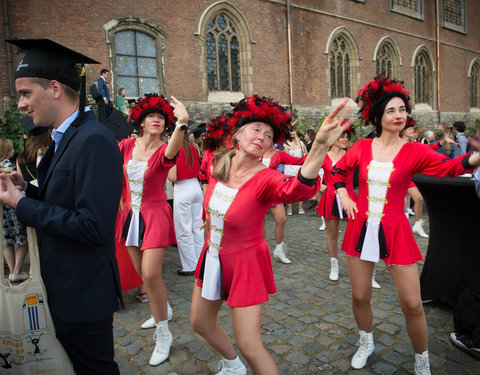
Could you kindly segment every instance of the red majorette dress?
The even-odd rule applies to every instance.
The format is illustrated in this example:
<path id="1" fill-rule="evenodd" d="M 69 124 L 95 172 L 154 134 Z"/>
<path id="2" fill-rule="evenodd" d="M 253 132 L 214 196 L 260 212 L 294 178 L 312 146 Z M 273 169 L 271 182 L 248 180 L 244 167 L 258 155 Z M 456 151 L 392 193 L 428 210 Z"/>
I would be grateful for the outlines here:
<path id="1" fill-rule="evenodd" d="M 288 165 L 302 166 L 308 154 L 304 155 L 305 156 L 299 157 L 293 156 L 285 152 L 280 150 L 276 150 L 274 154 L 273 154 L 271 158 L 262 158 L 261 160 L 262 164 L 269 168 L 276 170 L 281 164 Z M 284 203 L 276 202 L 278 203 L 272 203 L 272 206 L 278 206 Z"/>
<path id="2" fill-rule="evenodd" d="M 210 179 L 209 186 L 204 198 L 204 210 L 208 211 L 210 229 L 201 254 L 195 273 L 197 284 L 202 287 L 202 297 L 211 300 L 225 299 L 228 306 L 237 307 L 256 305 L 268 301 L 268 294 L 276 293 L 269 249 L 266 241 L 262 234 L 264 217 L 273 202 L 289 203 L 311 198 L 320 188 L 320 178 L 308 180 L 299 175 L 295 177 L 287 176 L 273 169 L 266 168 L 253 176 L 238 189 L 228 188 L 216 179 Z"/>
<path id="3" fill-rule="evenodd" d="M 116 239 L 122 244 L 129 246 L 137 246 L 142 250 L 153 248 L 164 248 L 176 242 L 174 228 L 172 212 L 166 200 L 166 195 L 163 188 L 166 181 L 169 169 L 175 165 L 178 155 L 172 160 L 165 159 L 165 152 L 167 144 L 160 146 L 152 155 L 147 162 L 136 161 L 131 159 L 136 139 L 124 139 L 119 145 L 124 162 L 124 172 L 125 200 L 120 220 L 122 227 L 121 238 Z"/>
<path id="4" fill-rule="evenodd" d="M 305 160 L 308 155 L 307 154 L 301 157 L 293 156 L 285 152 L 280 150 L 276 150 L 276 151 L 271 158 L 262 158 L 262 162 L 265 166 L 276 170 L 280 164 L 290 165 L 303 165 Z"/>
<path id="5" fill-rule="evenodd" d="M 334 187 L 331 174 L 334 164 L 327 153 L 321 168 L 324 170 L 324 180 L 323 182 L 327 187 L 326 191 L 322 194 L 317 210 L 317 214 L 318 214 L 326 219 L 347 219 L 347 215 L 343 209 L 343 207 Z M 346 182 L 346 189 L 351 199 L 357 202 L 357 196 L 353 188 L 353 170 L 347 175 Z"/>
<path id="6" fill-rule="evenodd" d="M 127 291 L 135 288 L 144 283 L 142 279 L 135 269 L 127 249 L 125 245 L 121 244 L 116 239 L 116 255 L 118 266 L 122 291 Z M 116 223 L 116 227 L 117 239 L 121 237 L 121 225 L 120 221 L 121 213 L 119 210 L 118 213 Z"/>
<path id="7" fill-rule="evenodd" d="M 358 213 L 353 220 L 349 220 L 343 243 L 342 248 L 349 256 L 355 256 L 367 261 L 376 262 L 380 259 L 384 260 L 388 265 L 406 265 L 413 264 L 422 259 L 421 254 L 414 238 L 409 222 L 404 213 L 404 199 L 408 188 L 413 176 L 417 173 L 440 177 L 448 175 L 453 177 L 465 173 L 469 170 L 468 158 L 469 154 L 453 159 L 448 158 L 434 151 L 427 146 L 417 142 L 404 144 L 392 162 L 386 163 L 374 161 L 372 155 L 372 139 L 362 139 L 355 143 L 336 164 L 332 172 L 333 181 L 335 188 L 345 187 L 347 175 L 359 165 L 359 196 L 357 204 Z"/>
<path id="8" fill-rule="evenodd" d="M 202 161 L 199 172 L 199 179 L 202 184 L 208 183 L 209 180 L 211 176 L 213 166 L 212 165 L 212 160 L 214 156 L 214 151 L 210 150 L 206 150 L 203 155 L 202 160 Z"/>
<path id="9" fill-rule="evenodd" d="M 116 249 L 116 255 L 118 266 L 120 278 L 122 292 L 130 290 L 135 288 L 144 283 L 142 279 L 135 269 L 127 249 L 125 245 L 120 243 L 122 230 L 123 229 L 121 221 L 121 212 L 119 209 L 117 213 L 116 224 L 116 239 L 115 243 Z M 121 196 L 123 200 L 125 199 L 126 189 L 124 179 L 122 190 L 122 194 Z"/>

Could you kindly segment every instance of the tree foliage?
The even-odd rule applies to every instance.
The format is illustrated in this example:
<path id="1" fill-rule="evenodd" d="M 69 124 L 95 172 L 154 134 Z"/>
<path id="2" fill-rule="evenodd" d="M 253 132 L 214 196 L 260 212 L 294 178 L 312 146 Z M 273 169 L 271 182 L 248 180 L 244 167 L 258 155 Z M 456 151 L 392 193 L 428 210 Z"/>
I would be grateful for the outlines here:
<path id="1" fill-rule="evenodd" d="M 26 139 L 27 131 L 23 128 L 19 122 L 20 119 L 25 116 L 17 107 L 16 105 L 12 105 L 11 109 L 4 111 L 4 119 L 0 118 L 0 138 L 8 138 L 12 140 L 14 145 L 15 154 L 17 154 L 24 145 L 24 140 Z"/>

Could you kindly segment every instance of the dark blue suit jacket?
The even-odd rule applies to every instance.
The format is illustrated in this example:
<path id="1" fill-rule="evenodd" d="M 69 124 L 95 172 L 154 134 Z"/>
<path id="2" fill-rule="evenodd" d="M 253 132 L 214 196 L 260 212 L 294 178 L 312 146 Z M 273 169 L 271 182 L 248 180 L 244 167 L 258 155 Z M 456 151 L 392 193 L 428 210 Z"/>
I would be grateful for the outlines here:
<path id="1" fill-rule="evenodd" d="M 106 98 L 108 102 L 111 102 L 111 98 L 110 93 L 106 85 L 105 79 L 104 79 L 101 77 L 100 76 L 97 80 L 98 84 L 98 88 L 100 93 L 102 97 L 101 99 L 97 100 L 97 103 L 104 103 L 102 98 Z"/>
<path id="2" fill-rule="evenodd" d="M 41 270 L 47 293 L 49 306 L 54 319 L 73 323 L 94 321 L 105 319 L 118 309 L 118 300 L 121 296 L 118 267 L 115 255 L 115 222 L 122 186 L 122 159 L 116 141 L 109 130 L 97 122 L 93 113 L 89 111 L 83 114 L 81 120 L 76 120 L 66 131 L 55 153 L 53 142 L 37 167 L 38 189 L 29 183 L 27 190 L 27 196 L 19 201 L 17 208 L 17 216 L 24 224 L 37 228 Z"/>

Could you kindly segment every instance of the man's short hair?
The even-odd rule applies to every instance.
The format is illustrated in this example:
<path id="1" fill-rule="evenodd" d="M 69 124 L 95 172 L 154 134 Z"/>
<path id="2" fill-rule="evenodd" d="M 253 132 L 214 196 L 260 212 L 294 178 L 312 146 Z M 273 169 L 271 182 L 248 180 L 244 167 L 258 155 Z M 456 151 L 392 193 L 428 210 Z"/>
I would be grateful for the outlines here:
<path id="1" fill-rule="evenodd" d="M 106 73 L 109 73 L 109 70 L 107 69 L 102 69 L 100 73 L 100 75 L 102 75 Z"/>
<path id="2" fill-rule="evenodd" d="M 68 86 L 59 82 L 67 98 L 71 103 L 75 104 L 78 102 L 79 98 L 79 93 L 74 90 Z M 30 78 L 32 82 L 39 84 L 42 88 L 46 89 L 49 87 L 50 83 L 51 80 L 43 78 Z"/>
<path id="3" fill-rule="evenodd" d="M 466 126 L 464 122 L 462 121 L 455 121 L 453 125 L 454 129 L 458 131 L 463 133 L 465 130 Z"/>

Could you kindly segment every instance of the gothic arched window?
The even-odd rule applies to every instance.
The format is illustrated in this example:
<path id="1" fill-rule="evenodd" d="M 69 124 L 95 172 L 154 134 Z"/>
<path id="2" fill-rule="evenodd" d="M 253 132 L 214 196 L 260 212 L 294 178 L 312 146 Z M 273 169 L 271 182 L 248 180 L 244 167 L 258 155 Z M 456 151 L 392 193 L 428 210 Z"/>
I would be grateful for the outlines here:
<path id="1" fill-rule="evenodd" d="M 378 76 L 390 77 L 394 77 L 393 71 L 394 67 L 394 53 L 391 48 L 390 45 L 385 43 L 381 47 L 377 54 L 375 64 L 375 74 Z"/>
<path id="2" fill-rule="evenodd" d="M 477 62 L 472 66 L 470 77 L 470 107 L 480 108 L 480 105 L 480 65 L 477 60 Z"/>
<path id="3" fill-rule="evenodd" d="M 241 91 L 240 56 L 239 38 L 235 26 L 228 16 L 224 14 L 219 14 L 211 20 L 206 29 L 205 39 L 206 43 L 208 86 L 209 91 Z"/>
<path id="4" fill-rule="evenodd" d="M 415 84 L 415 103 L 425 103 L 431 105 L 432 93 L 432 79 L 430 59 L 425 51 L 420 51 L 415 58 L 414 68 L 415 76 L 414 74 Z"/>
<path id="5" fill-rule="evenodd" d="M 331 88 L 331 98 L 347 97 L 351 97 L 351 53 L 348 47 L 347 41 L 340 35 L 332 41 L 332 42 L 329 54 L 330 74 Z"/>

